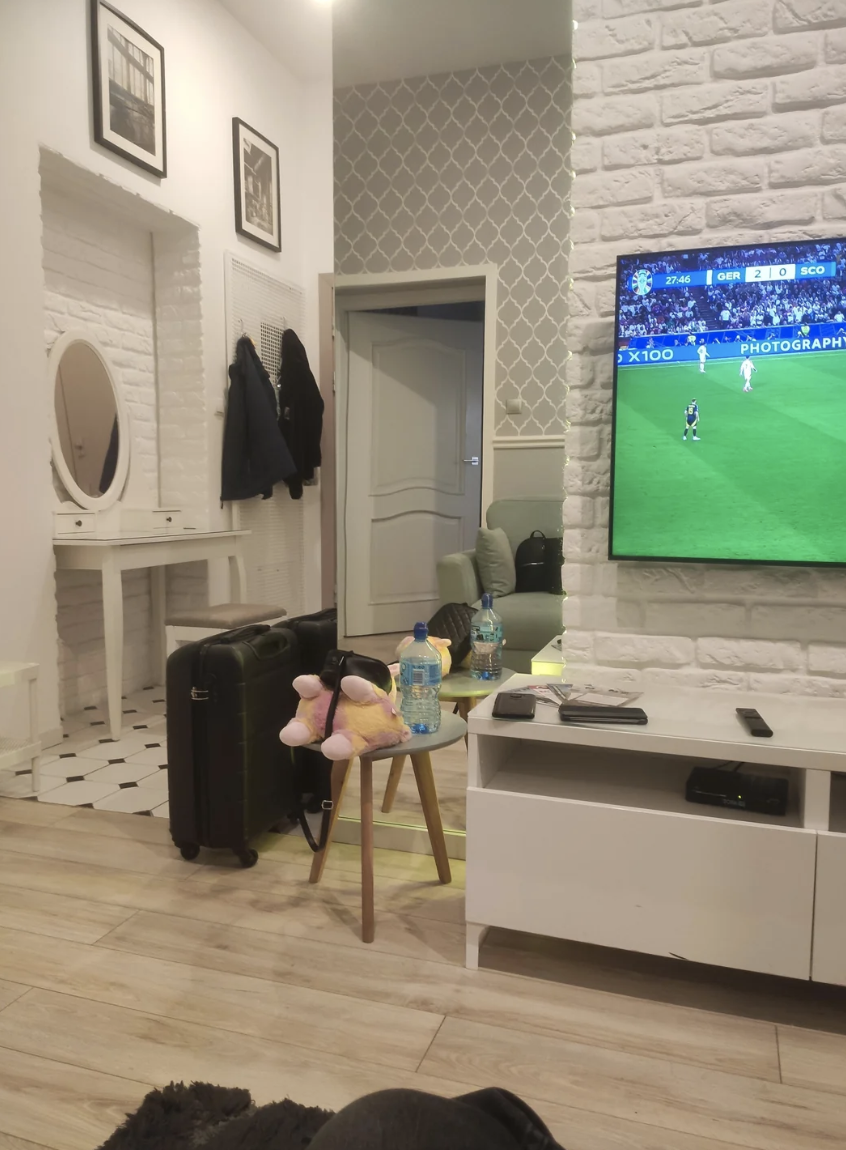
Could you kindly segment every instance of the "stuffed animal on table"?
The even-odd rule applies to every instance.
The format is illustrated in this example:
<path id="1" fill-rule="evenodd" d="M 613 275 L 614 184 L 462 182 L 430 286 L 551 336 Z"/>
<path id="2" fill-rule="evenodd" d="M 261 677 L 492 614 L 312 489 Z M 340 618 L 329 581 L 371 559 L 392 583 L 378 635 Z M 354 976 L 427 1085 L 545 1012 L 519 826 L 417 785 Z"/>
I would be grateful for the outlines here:
<path id="1" fill-rule="evenodd" d="M 452 665 L 451 654 L 449 650 L 451 643 L 451 639 L 444 639 L 429 635 L 428 640 L 438 651 L 441 656 L 442 670 L 442 676 L 445 677 L 449 674 Z M 402 653 L 414 640 L 414 636 L 407 636 L 399 642 L 396 653 L 399 659 Z"/>
<path id="2" fill-rule="evenodd" d="M 291 747 L 320 744 L 322 753 L 332 761 L 345 760 L 408 741 L 412 735 L 396 708 L 396 681 L 393 677 L 390 694 L 359 675 L 343 677 L 331 736 L 324 740 L 327 717 L 333 693 L 316 675 L 303 675 L 296 678 L 293 685 L 301 698 L 296 715 L 280 733 L 281 742 Z"/>

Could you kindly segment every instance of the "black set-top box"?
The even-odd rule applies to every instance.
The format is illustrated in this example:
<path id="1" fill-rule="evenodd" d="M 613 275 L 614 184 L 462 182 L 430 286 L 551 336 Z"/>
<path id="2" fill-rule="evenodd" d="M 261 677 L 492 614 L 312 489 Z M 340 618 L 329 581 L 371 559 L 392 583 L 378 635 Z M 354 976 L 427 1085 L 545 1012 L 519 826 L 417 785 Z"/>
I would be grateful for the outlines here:
<path id="1" fill-rule="evenodd" d="M 695 767 L 688 778 L 686 785 L 686 799 L 691 802 L 784 817 L 788 809 L 788 779 L 750 774 L 714 767 Z"/>

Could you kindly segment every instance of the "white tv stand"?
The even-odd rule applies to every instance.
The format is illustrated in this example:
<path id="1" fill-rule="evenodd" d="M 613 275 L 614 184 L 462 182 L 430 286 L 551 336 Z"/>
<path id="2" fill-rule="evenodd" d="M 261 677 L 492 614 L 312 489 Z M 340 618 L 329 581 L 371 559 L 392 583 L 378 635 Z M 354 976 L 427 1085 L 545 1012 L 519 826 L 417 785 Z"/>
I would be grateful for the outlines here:
<path id="1" fill-rule="evenodd" d="M 471 712 L 467 804 L 467 967 L 477 968 L 483 934 L 493 926 L 706 963 L 846 985 L 846 702 L 835 700 L 680 688 L 646 691 L 637 702 L 650 717 L 647 727 L 571 727 L 561 724 L 554 708 L 538 702 L 533 722 L 507 722 L 491 718 L 492 695 Z M 683 786 L 692 767 L 703 762 L 743 761 L 744 769 L 783 773 L 790 778 L 790 808 L 784 818 L 687 803 Z M 738 720 L 735 707 L 755 706 L 775 732 L 771 739 L 752 738 Z M 521 674 L 508 681 L 508 689 L 545 679 Z"/>

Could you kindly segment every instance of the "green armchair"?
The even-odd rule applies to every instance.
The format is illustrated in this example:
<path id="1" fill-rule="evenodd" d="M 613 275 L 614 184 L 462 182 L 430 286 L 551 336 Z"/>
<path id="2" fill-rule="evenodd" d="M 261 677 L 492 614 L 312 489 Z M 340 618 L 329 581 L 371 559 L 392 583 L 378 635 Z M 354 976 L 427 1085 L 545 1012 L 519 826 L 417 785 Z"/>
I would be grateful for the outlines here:
<path id="1" fill-rule="evenodd" d="M 532 656 L 563 632 L 562 597 L 547 593 L 527 592 L 495 598 L 494 608 L 502 618 L 506 645 L 503 657 L 504 664 L 517 672 L 530 672 Z M 550 537 L 563 535 L 563 495 L 557 498 L 499 500 L 492 503 L 488 509 L 486 519 L 488 528 L 502 528 L 508 537 L 512 551 L 535 530 L 540 530 Z M 473 550 L 444 556 L 438 563 L 437 570 L 440 604 L 455 602 L 479 606 L 483 590 Z"/>

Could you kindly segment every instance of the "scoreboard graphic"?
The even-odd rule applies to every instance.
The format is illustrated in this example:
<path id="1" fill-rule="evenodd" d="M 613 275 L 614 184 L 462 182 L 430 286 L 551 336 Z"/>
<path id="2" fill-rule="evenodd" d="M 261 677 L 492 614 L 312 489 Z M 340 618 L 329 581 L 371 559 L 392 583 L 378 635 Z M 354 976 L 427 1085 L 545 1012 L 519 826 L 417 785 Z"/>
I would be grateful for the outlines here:
<path id="1" fill-rule="evenodd" d="M 734 268 L 712 268 L 673 272 L 651 272 L 645 269 L 638 269 L 629 278 L 628 287 L 635 295 L 643 296 L 657 290 L 679 288 L 724 286 L 832 279 L 837 276 L 837 265 L 835 261 L 810 262 L 804 263 L 780 264 Z"/>

